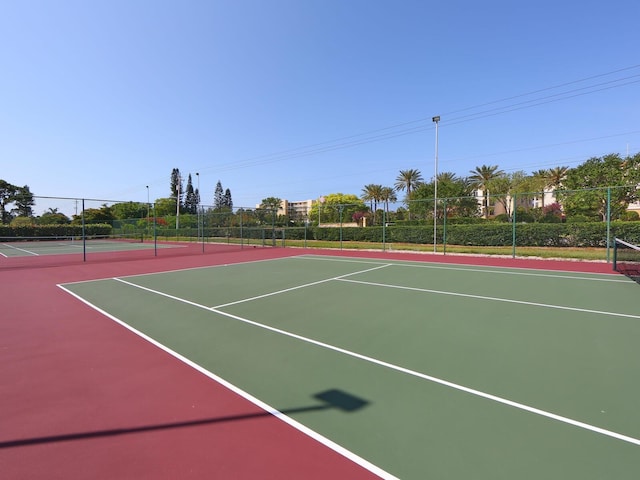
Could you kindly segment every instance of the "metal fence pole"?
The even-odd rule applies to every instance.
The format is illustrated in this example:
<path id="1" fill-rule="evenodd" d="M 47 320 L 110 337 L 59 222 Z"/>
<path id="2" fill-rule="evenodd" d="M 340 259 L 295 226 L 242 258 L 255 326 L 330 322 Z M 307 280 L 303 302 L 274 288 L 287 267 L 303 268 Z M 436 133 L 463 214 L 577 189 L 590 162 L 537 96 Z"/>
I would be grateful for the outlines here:
<path id="1" fill-rule="evenodd" d="M 83 197 L 82 202 L 82 229 L 83 251 L 83 261 L 86 262 L 86 238 L 85 217 L 85 201 Z"/>
<path id="2" fill-rule="evenodd" d="M 383 210 L 383 225 L 382 236 L 383 252 L 386 251 L 386 230 L 387 226 L 386 215 L 386 210 Z"/>
<path id="3" fill-rule="evenodd" d="M 443 251 L 443 255 L 446 255 L 446 249 L 447 241 L 446 243 L 447 225 L 447 201 L 446 197 L 443 201 Z"/>
<path id="4" fill-rule="evenodd" d="M 514 193 L 513 197 L 513 201 L 512 224 L 512 258 L 516 258 L 516 222 L 517 200 L 517 195 L 518 194 Z"/>
<path id="5" fill-rule="evenodd" d="M 611 187 L 607 187 L 607 212 L 606 241 L 606 260 L 608 264 L 610 261 L 610 244 L 611 244 L 610 240 L 611 220 Z"/>
<path id="6" fill-rule="evenodd" d="M 343 243 L 343 205 L 339 205 L 340 228 L 340 250 L 342 250 L 343 246 L 342 241 Z"/>
<path id="7" fill-rule="evenodd" d="M 157 233 L 156 212 L 156 206 L 154 201 L 153 208 L 154 217 L 153 222 L 154 242 L 154 256 L 157 256 Z"/>

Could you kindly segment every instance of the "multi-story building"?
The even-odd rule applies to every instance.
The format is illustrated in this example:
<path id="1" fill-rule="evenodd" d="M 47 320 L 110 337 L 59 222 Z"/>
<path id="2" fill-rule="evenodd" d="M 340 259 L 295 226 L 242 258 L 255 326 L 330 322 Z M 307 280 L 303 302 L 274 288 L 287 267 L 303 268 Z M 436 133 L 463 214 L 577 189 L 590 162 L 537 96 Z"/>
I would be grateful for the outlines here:
<path id="1" fill-rule="evenodd" d="M 312 207 L 316 200 L 290 201 L 284 200 L 283 202 L 285 209 L 286 215 L 288 215 L 291 220 L 298 221 L 302 221 L 308 218 L 309 213 Z"/>
<path id="2" fill-rule="evenodd" d="M 303 221 L 308 218 L 309 213 L 316 200 L 290 201 L 286 200 L 282 200 L 280 207 L 277 212 L 278 215 L 288 216 L 291 220 L 298 221 Z M 256 209 L 260 207 L 260 205 L 256 205 Z"/>
<path id="3" fill-rule="evenodd" d="M 516 195 L 518 207 L 538 208 L 549 205 L 556 202 L 555 195 L 555 189 L 547 188 L 540 194 L 535 195 L 531 194 L 519 197 Z M 504 204 L 496 199 L 496 196 L 492 196 L 489 191 L 488 200 L 488 216 L 491 217 L 506 213 Z M 473 193 L 478 203 L 480 215 L 484 216 L 484 192 L 481 188 L 473 191 Z M 510 207 L 510 211 L 513 211 L 513 198 L 507 194 L 505 201 Z M 498 195 L 503 198 L 505 195 Z"/>

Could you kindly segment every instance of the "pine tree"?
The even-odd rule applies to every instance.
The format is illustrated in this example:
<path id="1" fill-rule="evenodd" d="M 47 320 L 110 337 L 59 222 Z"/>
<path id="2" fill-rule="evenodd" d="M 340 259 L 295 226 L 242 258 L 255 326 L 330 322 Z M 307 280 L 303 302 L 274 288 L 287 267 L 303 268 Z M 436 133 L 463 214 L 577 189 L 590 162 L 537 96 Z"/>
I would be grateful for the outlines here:
<path id="1" fill-rule="evenodd" d="M 214 208 L 215 210 L 219 210 L 223 208 L 224 206 L 224 193 L 223 188 L 220 181 L 218 181 L 215 188 L 214 195 Z"/>
<path id="2" fill-rule="evenodd" d="M 16 208 L 13 210 L 18 216 L 31 217 L 33 216 L 33 211 L 32 207 L 35 205 L 35 201 L 29 187 L 26 185 L 22 187 L 18 187 L 14 202 Z"/>
<path id="3" fill-rule="evenodd" d="M 195 214 L 197 213 L 197 208 L 198 204 L 196 192 L 194 190 L 192 183 L 192 179 L 191 174 L 189 174 L 185 194 L 185 199 L 184 206 L 186 213 Z"/>
<path id="4" fill-rule="evenodd" d="M 230 189 L 227 188 L 225 191 L 224 198 L 224 207 L 230 210 L 231 212 L 233 209 L 233 203 L 231 194 Z"/>

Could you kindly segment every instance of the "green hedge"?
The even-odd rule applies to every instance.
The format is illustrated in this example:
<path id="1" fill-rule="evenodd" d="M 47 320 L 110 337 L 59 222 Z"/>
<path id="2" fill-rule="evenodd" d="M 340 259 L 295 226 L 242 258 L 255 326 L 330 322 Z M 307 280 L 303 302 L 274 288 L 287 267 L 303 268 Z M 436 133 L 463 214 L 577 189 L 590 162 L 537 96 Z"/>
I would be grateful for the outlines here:
<path id="1" fill-rule="evenodd" d="M 606 247 L 607 225 L 603 222 L 591 222 L 587 223 L 516 223 L 516 246 L 565 247 Z M 450 245 L 494 246 L 513 246 L 513 225 L 509 223 L 486 223 L 484 224 L 462 224 L 446 225 L 446 243 Z M 383 242 L 383 227 L 373 227 L 361 228 L 351 227 L 339 228 L 313 227 L 307 233 L 307 238 L 317 240 L 338 241 L 342 235 L 342 241 L 360 241 Z M 389 226 L 385 232 L 385 241 L 389 243 L 416 243 L 431 244 L 433 240 L 433 226 Z M 632 243 L 640 244 L 640 222 L 613 221 L 611 225 L 611 237 L 618 237 Z M 304 238 L 304 229 L 291 229 L 286 232 L 286 239 Z M 438 224 L 437 237 L 438 243 L 443 244 L 444 227 Z"/>
<path id="2" fill-rule="evenodd" d="M 433 225 L 410 226 L 395 225 L 387 227 L 379 226 L 362 228 L 354 227 L 311 227 L 306 229 L 302 227 L 276 229 L 276 238 L 291 240 L 350 241 L 378 243 L 398 243 L 432 244 L 433 240 Z M 586 222 L 584 223 L 516 223 L 516 246 L 559 247 L 606 247 L 607 225 L 603 222 Z M 513 242 L 513 233 L 512 224 L 491 222 L 479 224 L 447 224 L 446 233 L 446 244 L 451 245 L 490 246 L 511 246 Z M 0 226 L 0 237 L 82 235 L 82 227 L 75 225 L 43 225 L 18 227 Z M 204 229 L 205 237 L 223 237 L 271 240 L 273 233 L 271 227 L 246 228 L 232 227 L 209 228 Z M 611 238 L 618 237 L 635 244 L 640 244 L 640 222 L 613 221 L 611 225 Z M 181 228 L 178 233 L 175 229 L 157 228 L 158 236 L 177 237 L 198 237 L 198 228 Z M 106 234 L 113 234 L 111 225 L 101 224 L 85 225 L 87 235 Z M 443 225 L 438 225 L 437 240 L 439 244 L 443 244 Z"/>
<path id="3" fill-rule="evenodd" d="M 67 236 L 82 236 L 83 230 L 81 225 L 64 224 L 62 225 L 28 225 L 15 227 L 4 225 L 0 226 L 0 237 L 44 237 Z M 85 233 L 87 236 L 96 235 L 108 235 L 112 233 L 112 229 L 111 225 L 105 224 L 87 224 L 85 227 Z"/>

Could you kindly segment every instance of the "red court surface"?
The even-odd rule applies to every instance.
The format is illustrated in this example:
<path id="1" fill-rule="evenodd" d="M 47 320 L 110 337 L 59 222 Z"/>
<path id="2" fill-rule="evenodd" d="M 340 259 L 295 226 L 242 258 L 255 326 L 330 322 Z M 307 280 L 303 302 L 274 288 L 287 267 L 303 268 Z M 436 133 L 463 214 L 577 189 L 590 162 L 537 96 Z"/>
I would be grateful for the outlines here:
<path id="1" fill-rule="evenodd" d="M 602 263 L 568 262 L 372 252 L 350 252 L 257 248 L 218 253 L 156 258 L 94 256 L 89 262 L 61 261 L 57 264 L 49 258 L 29 263 L 1 259 L 2 309 L 0 315 L 0 474 L 2 479 L 160 479 L 193 478 L 275 479 L 292 478 L 318 479 L 335 478 L 358 479 L 377 478 L 372 473 L 264 411 L 65 293 L 55 285 L 60 283 L 226 263 L 245 262 L 307 253 L 396 259 L 609 273 L 612 266 Z"/>

